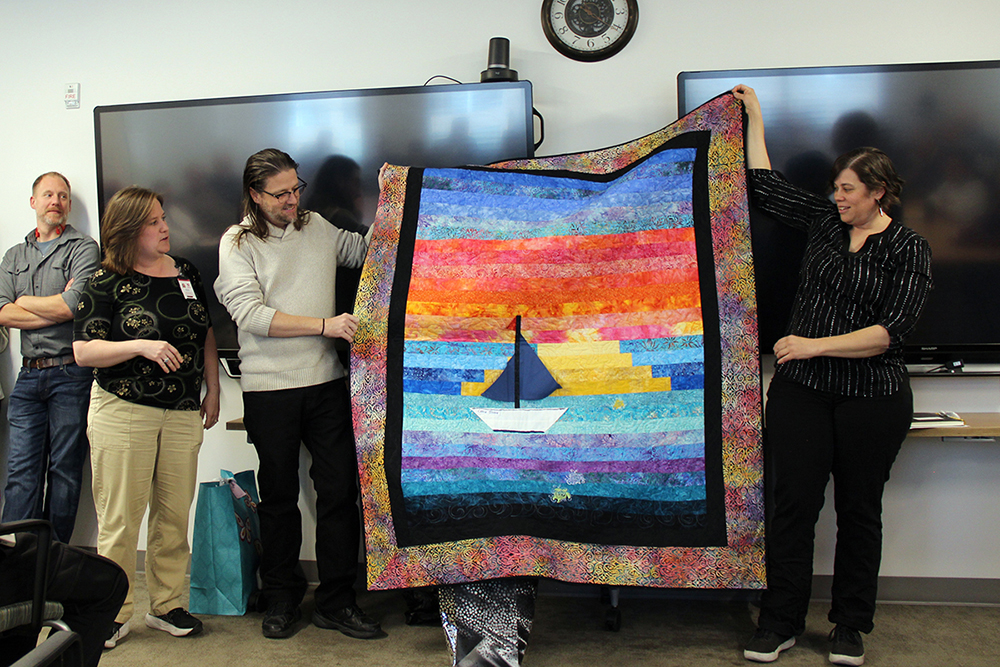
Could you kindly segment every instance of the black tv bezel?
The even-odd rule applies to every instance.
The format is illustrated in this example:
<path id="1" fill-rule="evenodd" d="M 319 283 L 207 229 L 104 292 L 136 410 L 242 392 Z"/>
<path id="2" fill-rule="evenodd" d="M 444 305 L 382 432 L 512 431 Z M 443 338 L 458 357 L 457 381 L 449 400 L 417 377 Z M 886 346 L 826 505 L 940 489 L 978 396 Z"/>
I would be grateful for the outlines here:
<path id="1" fill-rule="evenodd" d="M 739 78 L 743 74 L 757 78 L 764 77 L 782 77 L 816 75 L 944 71 L 955 70 L 1000 69 L 1000 60 L 851 65 L 775 68 L 743 68 L 723 70 L 683 71 L 677 75 L 677 100 L 679 117 L 688 112 L 685 85 L 688 80 L 727 79 Z M 1000 340 L 996 342 L 931 344 L 927 343 L 905 343 L 903 349 L 903 357 L 912 375 L 1000 375 L 1000 368 L 980 370 L 964 370 L 965 364 L 1000 365 Z"/>
<path id="2" fill-rule="evenodd" d="M 532 83 L 528 80 L 514 81 L 494 81 L 482 83 L 460 83 L 413 86 L 332 90 L 230 97 L 136 103 L 94 106 L 95 151 L 98 201 L 98 220 L 103 219 L 107 202 L 104 196 L 104 176 L 101 125 L 102 114 L 134 111 L 249 104 L 294 102 L 354 97 L 429 95 L 455 93 L 456 89 L 503 88 L 520 89 L 525 91 L 526 104 L 524 120 L 525 134 L 524 154 L 505 156 L 497 160 L 531 158 L 535 155 L 533 100 Z M 238 347 L 219 347 L 218 352 L 220 358 L 234 374 L 238 374 Z"/>
<path id="3" fill-rule="evenodd" d="M 972 69 L 1000 69 L 1000 60 L 990 60 L 986 61 L 960 61 L 952 62 L 846 65 L 775 68 L 742 68 L 723 70 L 681 71 L 677 77 L 678 116 L 684 115 L 686 107 L 686 96 L 682 84 L 689 79 L 722 79 L 738 77 L 742 72 L 755 77 L 770 76 L 784 76 L 859 73 L 870 73 Z"/>

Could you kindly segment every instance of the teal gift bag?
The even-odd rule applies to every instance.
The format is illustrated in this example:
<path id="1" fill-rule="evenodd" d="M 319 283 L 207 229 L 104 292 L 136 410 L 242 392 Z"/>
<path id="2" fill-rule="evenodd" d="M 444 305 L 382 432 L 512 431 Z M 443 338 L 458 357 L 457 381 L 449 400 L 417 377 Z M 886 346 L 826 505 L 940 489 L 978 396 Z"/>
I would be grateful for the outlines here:
<path id="1" fill-rule="evenodd" d="M 261 553 L 260 530 L 256 507 L 258 497 L 253 470 L 243 471 L 235 475 L 222 469 L 221 480 L 200 483 L 194 526 L 190 583 L 190 612 L 217 615 L 242 615 L 246 613 L 249 600 L 257 588 L 257 570 Z"/>

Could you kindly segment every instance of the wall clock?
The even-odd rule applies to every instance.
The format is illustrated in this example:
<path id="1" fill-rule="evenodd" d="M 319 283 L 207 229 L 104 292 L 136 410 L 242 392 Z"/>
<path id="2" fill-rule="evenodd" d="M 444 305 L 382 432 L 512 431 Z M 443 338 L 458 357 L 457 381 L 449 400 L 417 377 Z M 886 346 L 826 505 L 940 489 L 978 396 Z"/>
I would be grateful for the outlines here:
<path id="1" fill-rule="evenodd" d="M 570 58 L 581 61 L 598 61 L 608 58 L 617 53 L 630 41 L 636 29 L 638 18 L 637 0 L 543 0 L 541 14 L 543 30 L 548 40 L 556 50 Z"/>

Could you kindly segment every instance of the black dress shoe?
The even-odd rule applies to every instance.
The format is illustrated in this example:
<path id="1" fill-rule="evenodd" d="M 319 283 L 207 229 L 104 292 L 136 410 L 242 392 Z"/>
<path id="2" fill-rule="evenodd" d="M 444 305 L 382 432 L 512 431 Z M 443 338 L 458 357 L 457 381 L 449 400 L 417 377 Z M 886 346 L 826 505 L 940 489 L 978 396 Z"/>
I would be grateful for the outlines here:
<path id="1" fill-rule="evenodd" d="M 328 629 L 335 629 L 351 637 L 366 639 L 379 638 L 387 636 L 382 630 L 378 623 L 367 615 L 355 604 L 329 613 L 324 613 L 317 609 L 313 612 L 312 621 L 318 627 Z"/>
<path id="2" fill-rule="evenodd" d="M 421 587 L 417 588 L 403 589 L 402 595 L 406 604 L 404 615 L 405 624 L 413 626 L 427 626 L 436 627 L 441 625 L 441 619 L 437 587 Z"/>
<path id="3" fill-rule="evenodd" d="M 295 623 L 301 619 L 301 612 L 298 605 L 286 602 L 279 602 L 269 605 L 262 623 L 262 634 L 268 638 L 287 638 L 293 634 Z"/>

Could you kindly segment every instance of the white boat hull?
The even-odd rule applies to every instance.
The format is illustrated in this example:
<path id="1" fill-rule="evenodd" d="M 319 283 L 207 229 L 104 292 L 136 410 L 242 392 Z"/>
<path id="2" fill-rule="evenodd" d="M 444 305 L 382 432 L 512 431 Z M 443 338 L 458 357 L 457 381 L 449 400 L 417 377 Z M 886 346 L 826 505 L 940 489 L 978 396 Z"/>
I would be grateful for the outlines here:
<path id="1" fill-rule="evenodd" d="M 532 433 L 543 433 L 548 431 L 560 418 L 566 412 L 567 408 L 471 408 L 476 415 L 494 431 Z"/>

